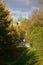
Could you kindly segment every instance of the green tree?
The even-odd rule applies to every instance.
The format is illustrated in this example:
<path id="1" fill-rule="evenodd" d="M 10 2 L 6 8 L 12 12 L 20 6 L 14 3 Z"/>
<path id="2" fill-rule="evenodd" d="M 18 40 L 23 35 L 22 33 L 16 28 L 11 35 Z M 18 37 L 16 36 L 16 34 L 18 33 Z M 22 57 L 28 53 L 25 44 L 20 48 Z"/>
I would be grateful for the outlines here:
<path id="1" fill-rule="evenodd" d="M 25 38 L 25 31 L 20 31 L 20 40 L 18 41 L 22 42 Z"/>
<path id="2" fill-rule="evenodd" d="M 30 33 L 29 36 L 29 40 L 33 47 L 40 51 L 40 52 L 43 56 L 43 51 L 42 53 L 43 49 L 43 9 L 39 9 L 39 11 L 36 15 L 35 13 L 35 17 L 31 17 L 34 18 L 30 21 L 32 21 L 30 28 L 30 32 L 29 30 Z"/>
<path id="3" fill-rule="evenodd" d="M 2 46 L 4 43 L 4 45 L 9 44 L 7 45 L 14 43 L 18 40 L 19 35 L 16 29 L 15 30 L 12 22 L 12 19 L 10 13 L 2 2 L 0 2 L 0 36 L 2 40 L 0 40 Z M 14 41 L 14 42 L 13 43 L 13 41 Z"/>
<path id="4" fill-rule="evenodd" d="M 2 2 L 0 2 L 0 37 L 1 35 L 0 42 L 1 42 L 0 45 L 8 44 L 7 43 L 7 36 L 9 32 L 11 27 L 12 19 L 10 15 L 8 10 L 7 10 Z M 2 39 L 2 40 L 1 41 L 1 39 Z"/>
<path id="5" fill-rule="evenodd" d="M 25 18 L 23 18 L 21 14 L 20 16 L 19 14 L 18 21 L 23 22 Z"/>
<path id="6" fill-rule="evenodd" d="M 31 24 L 29 30 L 29 42 L 30 42 L 32 47 L 38 50 L 38 54 L 42 57 L 39 57 L 41 61 L 40 60 L 40 65 L 43 65 L 43 9 L 41 7 L 38 12 L 36 13 L 38 14 L 34 14 L 32 15 Z"/>
<path id="7" fill-rule="evenodd" d="M 23 23 L 22 21 L 20 27 L 24 32 L 25 30 L 25 34 L 24 38 L 26 42 L 29 42 L 28 38 L 29 36 L 29 28 L 31 23 L 29 19 L 24 19 Z"/>
<path id="8" fill-rule="evenodd" d="M 7 62 L 11 62 L 14 58 L 14 53 L 15 43 L 19 40 L 19 36 L 18 33 L 14 28 L 12 23 L 12 19 L 10 13 L 6 7 L 5 7 L 4 3 L 0 0 L 0 65 L 5 65 Z"/>
<path id="9" fill-rule="evenodd" d="M 12 24 L 12 19 L 10 14 L 9 11 L 7 9 L 4 5 L 3 2 L 1 2 L 1 0 L 0 0 L 0 65 L 8 65 L 9 64 L 9 65 L 15 63 L 16 61 L 15 61 L 15 58 L 17 60 L 16 58 L 18 57 L 19 58 L 20 55 L 19 55 L 19 51 L 22 51 L 20 49 L 18 50 L 18 48 L 17 47 L 15 47 L 15 43 L 19 41 L 19 34 L 18 34 L 18 31 L 13 27 L 13 24 Z M 31 53 L 32 55 L 29 56 L 29 57 L 32 56 L 32 58 L 34 53 Z M 34 63 L 31 64 L 33 64 L 37 62 L 35 61 Z M 22 55 L 22 53 L 21 54 Z M 24 37 L 23 37 L 24 38 Z M 16 51 L 17 51 L 17 52 Z M 27 55 L 27 54 L 26 55 Z M 28 58 L 28 57 L 27 57 Z M 34 58 L 35 58 L 35 57 Z M 31 63 L 31 62 L 30 63 Z"/>

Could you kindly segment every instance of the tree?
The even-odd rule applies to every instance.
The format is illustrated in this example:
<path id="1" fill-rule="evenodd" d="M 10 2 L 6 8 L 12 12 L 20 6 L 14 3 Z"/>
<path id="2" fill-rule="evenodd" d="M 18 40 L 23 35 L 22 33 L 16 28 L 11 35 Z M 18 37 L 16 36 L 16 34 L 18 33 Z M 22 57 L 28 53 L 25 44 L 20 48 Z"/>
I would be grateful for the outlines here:
<path id="1" fill-rule="evenodd" d="M 18 21 L 23 22 L 24 19 L 21 14 L 18 18 Z"/>
<path id="2" fill-rule="evenodd" d="M 14 58 L 14 53 L 15 43 L 19 40 L 19 36 L 18 33 L 14 28 L 12 23 L 12 19 L 10 13 L 6 7 L 5 7 L 4 3 L 0 0 L 0 65 L 5 65 L 7 62 L 11 62 Z"/>
<path id="3" fill-rule="evenodd" d="M 3 45 L 8 44 L 8 45 L 11 44 L 9 45 L 13 44 L 18 40 L 19 40 L 18 36 L 19 37 L 18 31 L 15 29 L 14 28 L 12 21 L 12 19 L 10 13 L 2 2 L 0 2 L 0 35 L 2 39 L 3 37 L 3 41 L 0 40 L 1 41 L 1 45 L 5 44 Z M 13 41 L 14 41 L 14 42 L 13 43 Z"/>
<path id="4" fill-rule="evenodd" d="M 30 32 L 29 36 L 29 40 L 33 47 L 40 51 L 40 52 L 43 56 L 43 51 L 42 53 L 43 47 L 43 9 L 39 9 L 39 11 L 36 15 L 35 13 L 35 17 L 33 17 L 32 21 L 31 19 L 32 23 L 31 21 L 30 31 L 28 32 Z"/>
<path id="5" fill-rule="evenodd" d="M 25 31 L 25 35 L 24 38 L 26 42 L 29 42 L 28 38 L 29 36 L 29 28 L 31 23 L 29 19 L 24 19 L 24 21 L 20 23 L 22 24 L 20 26 L 23 31 Z"/>
<path id="6" fill-rule="evenodd" d="M 1 41 L 0 39 L 1 43 L 1 44 L 5 44 L 8 43 L 4 40 L 7 40 L 6 37 L 10 30 L 11 25 L 12 21 L 12 19 L 10 15 L 8 10 L 7 10 L 2 2 L 0 2 L 0 36 L 1 36 L 3 40 Z"/>

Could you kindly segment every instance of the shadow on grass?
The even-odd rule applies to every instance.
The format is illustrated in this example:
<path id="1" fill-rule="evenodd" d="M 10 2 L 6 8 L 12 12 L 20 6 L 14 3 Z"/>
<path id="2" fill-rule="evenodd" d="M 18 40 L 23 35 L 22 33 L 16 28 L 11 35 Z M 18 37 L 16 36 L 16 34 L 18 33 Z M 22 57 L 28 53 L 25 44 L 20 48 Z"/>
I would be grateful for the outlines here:
<path id="1" fill-rule="evenodd" d="M 38 62 L 38 58 L 36 54 L 36 51 L 34 50 L 32 50 L 28 48 L 23 48 L 19 47 L 21 48 L 17 48 L 21 51 L 22 50 L 22 53 L 18 52 L 20 53 L 20 55 L 14 64 L 11 65 L 34 65 Z M 23 51 L 23 49 L 24 49 L 26 50 Z"/>
<path id="2" fill-rule="evenodd" d="M 36 55 L 36 51 L 34 50 L 28 49 L 30 48 L 22 47 L 17 47 L 15 48 L 11 47 L 13 48 L 8 48 L 4 49 L 4 53 L 5 54 L 1 55 L 0 59 L 1 57 L 0 61 L 1 59 L 0 63 L 1 62 L 3 63 L 0 65 L 33 65 L 38 62 L 38 59 Z"/>

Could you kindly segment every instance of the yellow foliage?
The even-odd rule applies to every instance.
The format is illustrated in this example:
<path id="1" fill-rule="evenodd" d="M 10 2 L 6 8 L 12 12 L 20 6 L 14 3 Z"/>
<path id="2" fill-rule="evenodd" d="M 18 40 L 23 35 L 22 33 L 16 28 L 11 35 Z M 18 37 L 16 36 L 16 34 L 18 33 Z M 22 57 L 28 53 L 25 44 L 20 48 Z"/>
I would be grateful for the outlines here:
<path id="1" fill-rule="evenodd" d="M 17 24 L 13 24 L 14 30 L 16 30 L 18 32 L 19 31 L 18 26 Z"/>

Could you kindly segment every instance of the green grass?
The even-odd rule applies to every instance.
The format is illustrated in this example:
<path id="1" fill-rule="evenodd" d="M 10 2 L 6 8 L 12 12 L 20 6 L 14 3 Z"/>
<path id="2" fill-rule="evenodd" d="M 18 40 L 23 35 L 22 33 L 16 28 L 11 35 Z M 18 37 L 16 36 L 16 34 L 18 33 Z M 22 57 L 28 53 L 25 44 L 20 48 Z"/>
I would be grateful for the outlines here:
<path id="1" fill-rule="evenodd" d="M 0 59 L 0 61 L 2 61 L 2 64 L 0 64 L 0 65 L 35 65 L 37 62 L 38 61 L 38 57 L 36 53 L 36 50 L 32 48 L 27 48 L 27 47 L 20 47 L 20 46 L 17 46 L 14 48 L 14 47 L 11 47 L 11 48 L 9 47 L 8 48 L 6 47 L 5 52 L 7 53 L 3 55 L 3 57 Z M 2 60 L 3 60 L 3 61 Z"/>
<path id="2" fill-rule="evenodd" d="M 37 63 L 38 59 L 37 54 L 36 56 L 36 51 L 32 49 L 24 47 L 17 46 L 15 52 L 15 56 L 14 60 L 16 61 L 11 62 L 11 65 L 35 65 Z"/>

